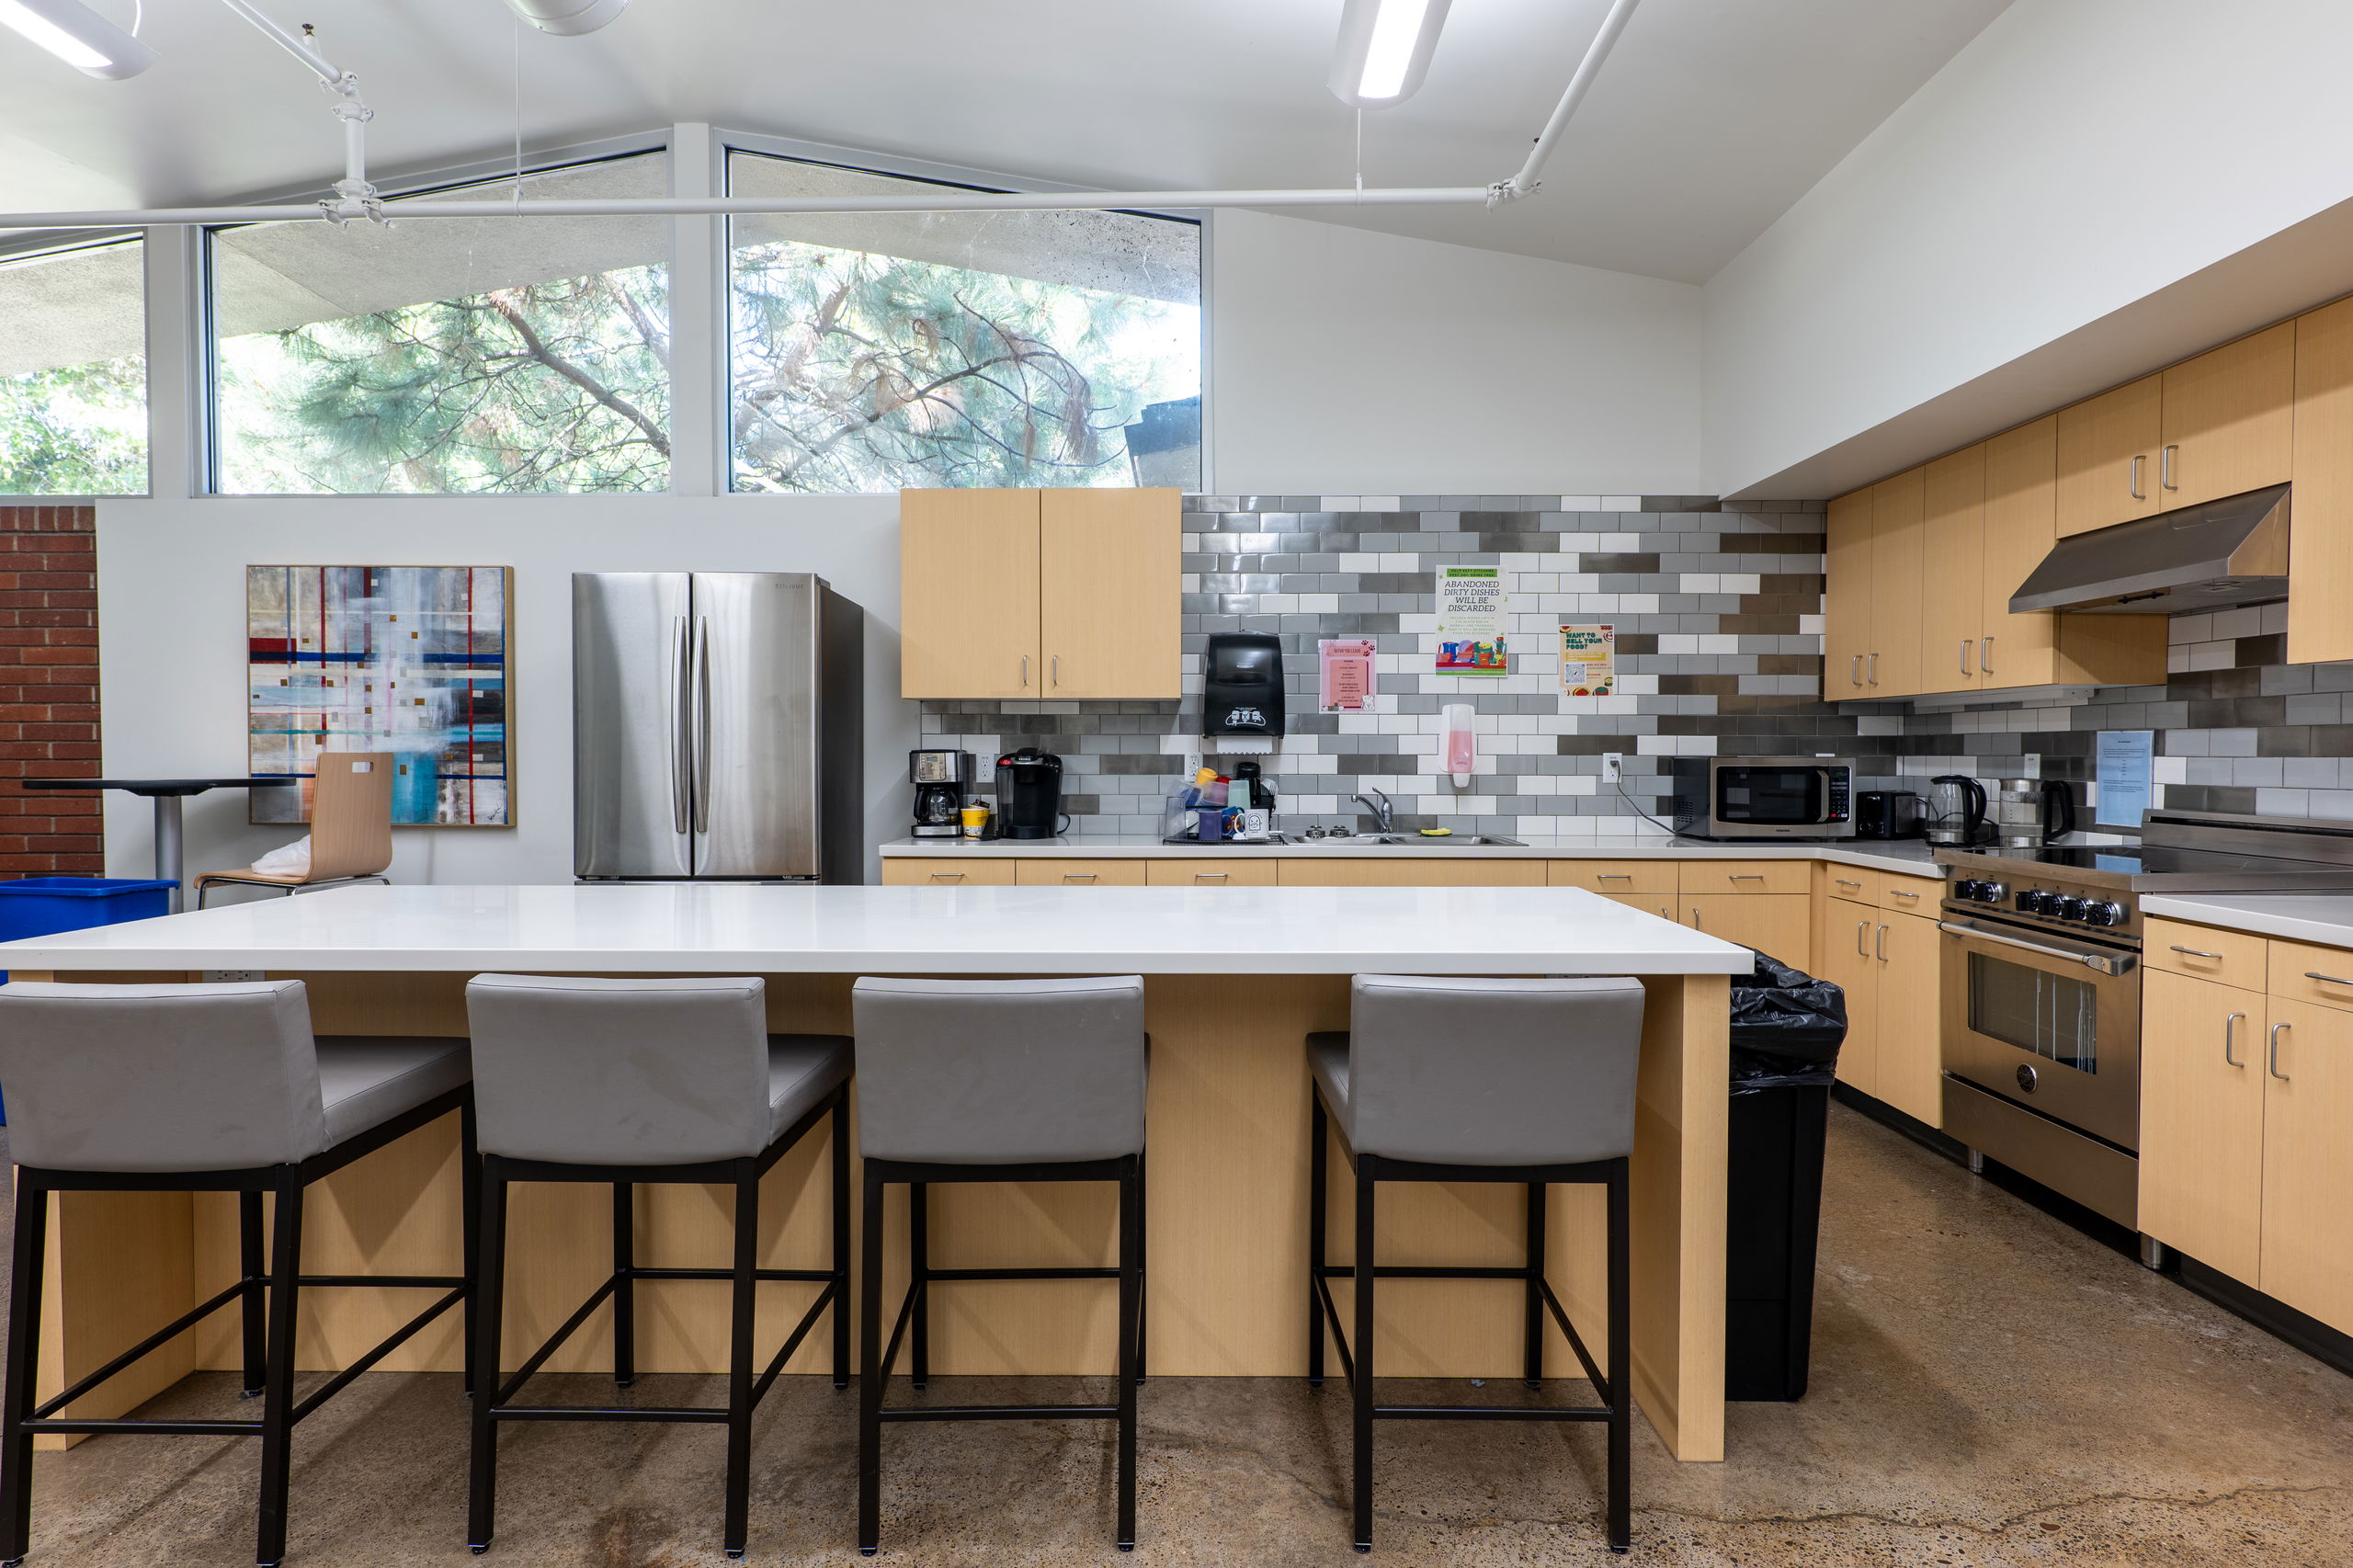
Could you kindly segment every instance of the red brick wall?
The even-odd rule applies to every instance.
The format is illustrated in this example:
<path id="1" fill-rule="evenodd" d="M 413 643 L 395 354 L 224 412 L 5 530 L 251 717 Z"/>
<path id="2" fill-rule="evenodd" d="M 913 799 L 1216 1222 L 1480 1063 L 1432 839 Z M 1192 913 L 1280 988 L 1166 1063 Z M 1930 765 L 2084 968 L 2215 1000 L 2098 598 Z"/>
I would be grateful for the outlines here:
<path id="1" fill-rule="evenodd" d="M 70 506 L 0 506 L 0 779 L 95 774 L 99 767 L 99 701 L 94 507 Z M 102 874 L 105 869 L 99 799 L 97 795 L 37 794 L 0 782 L 0 878 L 49 873 Z"/>

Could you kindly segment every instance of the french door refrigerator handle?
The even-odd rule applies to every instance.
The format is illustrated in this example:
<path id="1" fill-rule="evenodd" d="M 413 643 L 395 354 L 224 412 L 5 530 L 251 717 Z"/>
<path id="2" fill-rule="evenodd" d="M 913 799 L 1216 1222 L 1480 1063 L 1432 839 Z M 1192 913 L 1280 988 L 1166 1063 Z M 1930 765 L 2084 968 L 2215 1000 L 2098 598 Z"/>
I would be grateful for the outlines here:
<path id="1" fill-rule="evenodd" d="M 708 616 L 697 616 L 692 651 L 693 735 L 692 826 L 697 834 L 709 832 L 710 736 L 710 670 Z"/>
<path id="2" fill-rule="evenodd" d="M 686 772 L 691 705 L 691 683 L 688 661 L 687 618 L 673 617 L 669 662 L 671 679 L 671 705 L 668 754 L 670 793 L 674 831 L 682 835 L 688 832 L 691 783 Z"/>

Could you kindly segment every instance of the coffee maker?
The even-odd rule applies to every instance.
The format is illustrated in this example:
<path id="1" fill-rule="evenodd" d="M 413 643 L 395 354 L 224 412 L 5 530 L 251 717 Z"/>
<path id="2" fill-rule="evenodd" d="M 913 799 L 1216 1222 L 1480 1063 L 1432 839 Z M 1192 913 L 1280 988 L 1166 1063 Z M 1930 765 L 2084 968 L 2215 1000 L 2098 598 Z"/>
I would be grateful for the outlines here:
<path id="1" fill-rule="evenodd" d="M 943 749 L 918 749 L 910 752 L 909 776 L 915 788 L 912 836 L 918 839 L 957 837 L 961 833 L 961 808 L 972 782 L 973 756 L 967 751 Z"/>
<path id="2" fill-rule="evenodd" d="M 1059 835 L 1067 819 L 1061 811 L 1063 765 L 1061 757 L 1027 745 L 997 758 L 995 778 L 998 835 L 1005 839 L 1043 839 Z"/>

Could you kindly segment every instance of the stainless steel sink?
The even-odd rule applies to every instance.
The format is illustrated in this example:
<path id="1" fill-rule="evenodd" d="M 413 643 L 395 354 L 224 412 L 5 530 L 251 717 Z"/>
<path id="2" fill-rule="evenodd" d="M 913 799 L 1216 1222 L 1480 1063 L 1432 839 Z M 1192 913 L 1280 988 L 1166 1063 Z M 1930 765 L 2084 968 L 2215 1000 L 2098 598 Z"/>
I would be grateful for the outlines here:
<path id="1" fill-rule="evenodd" d="M 1425 847 L 1470 846 L 1525 846 L 1524 841 L 1503 835 L 1467 835 L 1460 834 L 1429 838 L 1422 835 L 1360 835 L 1356 842 L 1386 846 Z"/>

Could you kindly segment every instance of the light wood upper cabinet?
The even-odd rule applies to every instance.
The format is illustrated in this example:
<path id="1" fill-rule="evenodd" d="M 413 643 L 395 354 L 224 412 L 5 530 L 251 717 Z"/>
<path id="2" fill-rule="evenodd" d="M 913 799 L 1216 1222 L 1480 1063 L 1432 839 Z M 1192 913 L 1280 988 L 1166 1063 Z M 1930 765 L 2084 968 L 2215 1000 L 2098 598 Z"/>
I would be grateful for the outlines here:
<path id="1" fill-rule="evenodd" d="M 2163 441 L 2163 374 L 2147 377 L 2059 412 L 2056 416 L 2056 533 L 2064 537 L 2152 515 L 2165 508 L 2159 498 L 2157 459 Z"/>
<path id="2" fill-rule="evenodd" d="M 1179 494 L 1172 489 L 1049 490 L 1040 492 L 1039 608 L 1044 697 L 1051 699 L 1176 699 L 1181 694 Z"/>
<path id="3" fill-rule="evenodd" d="M 1181 693 L 1179 494 L 1165 490 L 913 490 L 901 492 L 902 696 L 921 699 L 1174 699 Z"/>
<path id="4" fill-rule="evenodd" d="M 2056 540 L 2057 415 L 2048 416 L 1984 442 L 1985 495 L 1979 653 L 1980 686 L 1990 688 L 2049 683 L 2059 636 L 2059 618 L 2047 614 L 2012 614 L 2008 601 L 2049 553 Z M 2163 629 L 2159 629 L 2156 672 L 2163 672 Z"/>
<path id="5" fill-rule="evenodd" d="M 2344 608 L 2353 600 L 2353 300 L 2346 300 L 2304 315 L 2296 322 L 2292 461 L 2292 512 L 2287 659 L 2297 664 L 2353 659 L 2353 618 Z"/>
<path id="6" fill-rule="evenodd" d="M 2265 1087 L 2268 1006 L 2265 995 L 2193 976 L 2151 970 L 2144 975 L 2138 1216 L 2140 1230 L 2234 1278 L 2252 1283 L 2257 1278 L 2263 1195 Z"/>
<path id="7" fill-rule="evenodd" d="M 1866 662 L 1866 685 L 1873 696 L 1911 694 L 1924 690 L 1922 608 L 1925 596 L 1926 527 L 1924 471 L 1916 469 L 1884 481 L 1873 487 L 1870 572 L 1871 636 Z"/>
<path id="8" fill-rule="evenodd" d="M 2159 511 L 2191 506 L 2290 480 L 2291 465 L 2297 324 L 2289 321 L 2168 369 L 2163 375 L 2162 441 L 2157 466 Z"/>
<path id="9" fill-rule="evenodd" d="M 1040 586 L 1040 508 L 1035 490 L 972 489 L 901 492 L 902 696 L 908 698 L 1037 698 Z"/>
<path id="10" fill-rule="evenodd" d="M 1980 444 L 1927 465 L 1925 474 L 1923 670 L 1918 691 L 1940 693 L 1978 689 L 1984 682 L 1979 668 L 1979 642 L 1984 625 L 1986 480 L 1985 446 Z"/>
<path id="11" fill-rule="evenodd" d="M 1829 502 L 1826 522 L 1824 695 L 1832 699 L 1861 698 L 1869 694 L 1865 672 L 1871 635 L 1872 489 L 1867 488 Z"/>

